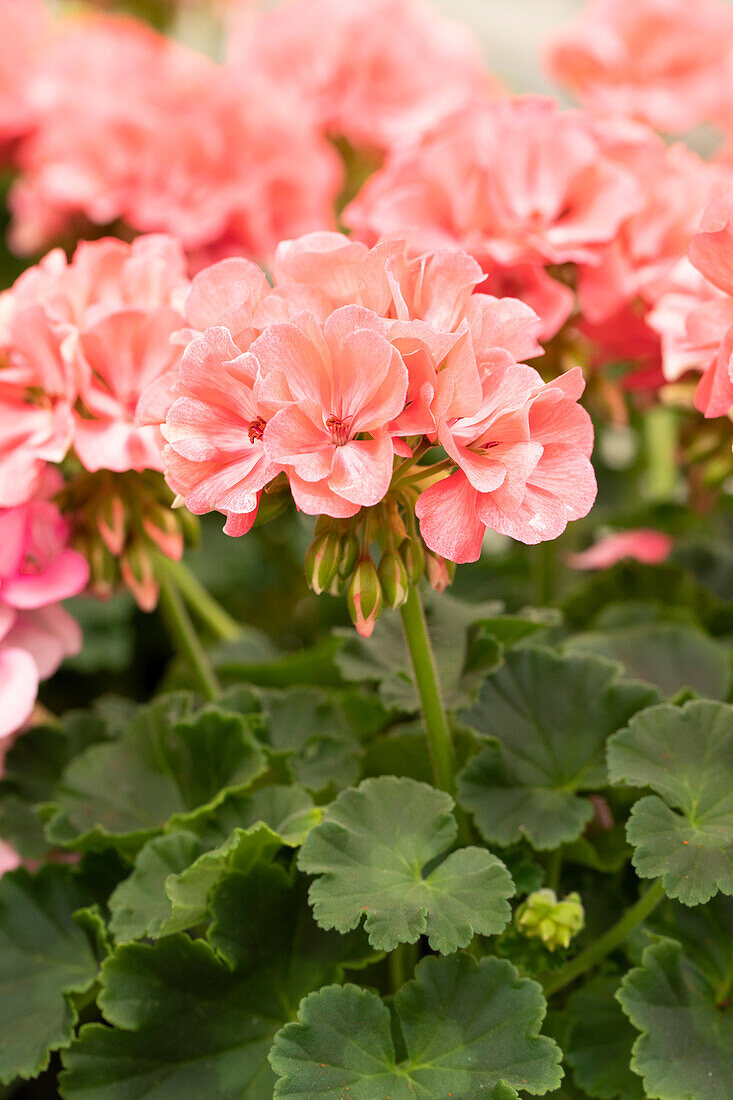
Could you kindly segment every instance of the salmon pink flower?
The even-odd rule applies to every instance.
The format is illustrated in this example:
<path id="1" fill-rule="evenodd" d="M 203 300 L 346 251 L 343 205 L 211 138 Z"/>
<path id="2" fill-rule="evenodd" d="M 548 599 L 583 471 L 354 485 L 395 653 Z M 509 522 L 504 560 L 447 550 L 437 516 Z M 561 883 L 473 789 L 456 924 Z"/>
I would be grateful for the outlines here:
<path id="1" fill-rule="evenodd" d="M 310 514 L 352 516 L 363 506 L 374 506 L 386 495 L 392 476 L 394 450 L 388 424 L 404 410 L 408 384 L 408 372 L 399 353 L 384 335 L 384 325 L 376 314 L 357 306 L 345 306 L 333 312 L 322 326 L 312 314 L 301 314 L 293 323 L 270 326 L 249 349 L 263 375 L 263 392 L 278 409 L 268 421 L 263 434 L 264 449 L 272 459 L 286 467 L 296 505 Z"/>
<path id="2" fill-rule="evenodd" d="M 34 114 L 30 93 L 33 80 L 49 46 L 51 26 L 48 10 L 42 0 L 0 0 L 0 25 L 4 29 L 0 41 L 0 151 L 4 151 L 10 143 L 25 135 L 33 126 Z"/>
<path id="3" fill-rule="evenodd" d="M 557 36 L 547 55 L 551 75 L 569 87 L 583 104 L 594 109 L 633 118 L 670 133 L 682 133 L 719 115 L 730 77 L 730 63 L 733 46 L 733 13 L 726 4 L 711 0 L 590 0 L 575 20 Z"/>
<path id="4" fill-rule="evenodd" d="M 70 264 L 58 249 L 48 255 L 38 266 L 27 270 L 3 297 L 0 343 L 9 363 L 0 373 L 0 455 L 6 453 L 8 462 L 37 468 L 43 460 L 60 461 L 72 443 L 86 470 L 162 469 L 161 441 L 156 428 L 135 425 L 136 406 L 143 390 L 155 379 L 170 372 L 180 357 L 180 349 L 171 343 L 171 335 L 182 327 L 183 318 L 171 303 L 187 285 L 185 257 L 179 245 L 169 237 L 140 237 L 130 245 L 112 239 L 80 244 Z M 14 423 L 12 413 L 19 406 L 22 414 Z M 7 393 L 7 413 L 2 408 Z"/>
<path id="5" fill-rule="evenodd" d="M 345 138 L 354 146 L 382 150 L 402 145 L 466 102 L 496 91 L 497 85 L 484 70 L 479 44 L 461 23 L 444 18 L 420 0 L 308 0 L 293 0 L 265 13 L 247 11 L 234 23 L 230 45 L 230 63 L 236 71 L 253 71 L 286 88 L 298 104 L 300 112 L 313 118 L 323 133 Z"/>
<path id="6" fill-rule="evenodd" d="M 271 460 L 265 451 L 262 439 L 267 420 L 276 407 L 261 398 L 261 380 L 258 375 L 258 363 L 254 356 L 240 351 L 226 327 L 209 328 L 190 343 L 182 359 L 172 404 L 162 431 L 168 443 L 164 452 L 167 478 L 172 488 L 184 498 L 189 509 L 196 514 L 217 510 L 227 515 L 226 532 L 237 535 L 245 533 L 255 521 L 261 490 L 280 472 L 281 466 Z"/>
<path id="7" fill-rule="evenodd" d="M 609 568 L 618 562 L 627 559 L 631 559 L 648 564 L 657 564 L 667 560 L 674 542 L 669 535 L 649 528 L 639 528 L 609 535 L 603 538 L 584 551 L 566 556 L 566 562 L 572 568 L 578 570 L 593 570 Z"/>
<path id="8" fill-rule="evenodd" d="M 457 446 L 462 446 L 461 467 L 447 478 L 425 489 L 415 505 L 426 546 L 444 558 L 460 563 L 479 559 L 483 537 L 487 528 L 529 544 L 556 538 L 571 520 L 587 514 L 596 496 L 596 484 L 589 458 L 592 447 L 592 426 L 589 416 L 577 403 L 585 385 L 579 368 L 545 385 L 534 371 L 522 378 L 525 388 L 525 406 L 519 404 L 523 384 L 512 385 L 510 365 L 505 361 L 494 368 L 500 399 L 490 404 L 492 387 L 485 382 L 486 416 L 478 418 L 473 428 L 460 420 L 449 426 Z M 497 453 L 497 460 L 487 459 L 487 475 L 482 475 L 479 456 Z M 473 447 L 468 441 L 472 430 L 476 433 Z"/>
<path id="9" fill-rule="evenodd" d="M 661 333 L 665 352 L 665 376 L 673 381 L 688 369 L 702 370 L 702 376 L 695 395 L 695 405 L 707 418 L 727 415 L 733 406 L 733 193 L 727 191 L 713 200 L 705 210 L 700 231 L 691 241 L 688 257 L 694 266 L 680 265 L 678 284 L 660 299 L 652 316 L 652 324 Z"/>
<path id="10" fill-rule="evenodd" d="M 628 171 L 605 157 L 590 120 L 578 112 L 562 112 L 552 100 L 535 97 L 508 98 L 472 105 L 436 127 L 420 141 L 391 155 L 344 212 L 344 219 L 360 239 L 371 241 L 380 235 L 398 232 L 406 236 L 414 252 L 443 248 L 463 248 L 475 257 L 491 278 L 496 271 L 539 283 L 545 299 L 545 336 L 565 317 L 537 271 L 556 264 L 597 262 L 601 248 L 615 237 L 620 225 L 639 205 L 638 186 Z M 559 293 L 568 315 L 573 301 L 561 287 Z"/>
<path id="11" fill-rule="evenodd" d="M 278 85 L 246 69 L 226 68 L 135 20 L 97 14 L 67 22 L 33 86 L 34 130 L 17 148 L 20 175 L 9 198 L 13 212 L 12 241 L 18 252 L 33 253 L 84 222 L 102 226 L 121 220 L 139 232 L 167 232 L 178 236 L 186 248 L 208 259 L 237 252 L 267 259 L 281 238 L 333 224 L 333 206 L 342 183 L 342 167 L 337 154 Z"/>

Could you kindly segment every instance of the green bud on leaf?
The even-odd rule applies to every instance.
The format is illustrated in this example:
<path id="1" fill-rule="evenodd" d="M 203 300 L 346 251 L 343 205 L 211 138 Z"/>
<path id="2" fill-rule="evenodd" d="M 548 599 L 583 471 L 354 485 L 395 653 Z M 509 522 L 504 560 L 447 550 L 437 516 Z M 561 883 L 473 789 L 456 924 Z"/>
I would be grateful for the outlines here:
<path id="1" fill-rule="evenodd" d="M 515 917 L 515 924 L 520 933 L 529 938 L 539 938 L 550 952 L 558 947 L 567 948 L 573 936 L 583 929 L 585 922 L 584 910 L 580 897 L 577 893 L 572 893 L 559 902 L 555 891 L 545 888 L 529 895 L 525 902 L 519 908 Z"/>

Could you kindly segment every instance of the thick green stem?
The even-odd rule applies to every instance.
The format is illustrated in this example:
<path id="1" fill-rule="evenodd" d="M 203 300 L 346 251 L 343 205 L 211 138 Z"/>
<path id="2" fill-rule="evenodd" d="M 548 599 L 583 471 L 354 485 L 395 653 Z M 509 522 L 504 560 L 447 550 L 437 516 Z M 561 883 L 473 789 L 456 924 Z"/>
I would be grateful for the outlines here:
<path id="1" fill-rule="evenodd" d="M 220 686 L 211 663 L 189 616 L 184 602 L 175 584 L 165 570 L 161 570 L 159 574 L 160 590 L 160 606 L 170 634 L 177 650 L 187 661 L 195 687 L 208 699 L 213 699 L 219 694 Z"/>
<path id="2" fill-rule="evenodd" d="M 417 586 L 411 586 L 407 600 L 400 610 L 408 648 L 410 654 L 427 733 L 435 786 L 450 793 L 455 794 L 454 757 L 451 735 L 442 699 L 436 665 L 422 605 Z"/>
<path id="3" fill-rule="evenodd" d="M 404 983 L 414 977 L 414 971 L 418 958 L 419 944 L 399 944 L 397 948 L 388 955 L 388 962 L 391 990 L 396 993 Z"/>
<path id="4" fill-rule="evenodd" d="M 167 558 L 163 567 L 189 607 L 204 624 L 220 639 L 229 640 L 236 638 L 241 630 L 240 625 L 210 594 L 187 565 L 182 561 L 173 561 Z"/>
<path id="5" fill-rule="evenodd" d="M 641 896 L 606 933 L 592 943 L 576 957 L 568 962 L 559 970 L 549 975 L 543 984 L 545 995 L 549 997 L 601 962 L 608 954 L 624 943 L 637 926 L 649 916 L 665 896 L 661 880 L 656 880 Z"/>

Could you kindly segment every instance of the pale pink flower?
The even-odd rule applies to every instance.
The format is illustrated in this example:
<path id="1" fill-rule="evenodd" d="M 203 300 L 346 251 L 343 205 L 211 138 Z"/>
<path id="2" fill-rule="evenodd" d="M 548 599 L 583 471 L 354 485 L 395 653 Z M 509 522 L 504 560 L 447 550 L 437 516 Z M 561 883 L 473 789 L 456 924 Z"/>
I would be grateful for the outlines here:
<path id="1" fill-rule="evenodd" d="M 605 152 L 637 179 L 642 206 L 623 222 L 613 240 L 601 251 L 599 263 L 581 266 L 578 283 L 580 305 L 583 316 L 593 323 L 604 321 L 631 303 L 652 306 L 667 289 L 672 271 L 686 253 L 707 202 L 723 187 L 730 174 L 720 166 L 707 164 L 682 144 L 668 146 L 652 131 L 640 126 L 634 129 L 623 123 L 620 128 L 607 125 L 602 130 Z"/>
<path id="2" fill-rule="evenodd" d="M 77 624 L 58 602 L 77 594 L 86 586 L 90 570 L 83 557 L 67 547 L 68 525 L 50 498 L 61 486 L 61 477 L 49 469 L 35 498 L 18 507 L 0 510 L 0 738 L 10 735 L 28 719 L 34 706 L 39 682 L 53 674 L 64 657 L 78 651 L 81 644 L 81 635 Z"/>
<path id="3" fill-rule="evenodd" d="M 648 123 L 658 129 L 672 133 L 684 132 L 719 115 L 730 77 L 730 62 L 733 45 L 733 13 L 727 5 L 716 0 L 595 0 L 590 0 L 573 22 L 555 39 L 548 53 L 549 68 L 554 77 L 569 87 L 583 104 L 600 111 L 611 112 Z"/>
<path id="4" fill-rule="evenodd" d="M 111 238 L 79 245 L 70 264 L 59 249 L 47 255 L 38 266 L 26 270 L 0 301 L 0 348 L 7 356 L 7 366 L 0 371 L 0 467 L 23 469 L 24 493 L 38 479 L 44 461 L 60 461 L 71 445 L 87 470 L 162 469 L 161 440 L 155 427 L 135 425 L 136 406 L 143 390 L 158 377 L 169 374 L 180 357 L 180 348 L 171 342 L 171 335 L 181 328 L 184 319 L 172 304 L 187 286 L 185 256 L 174 239 L 155 235 L 136 239 L 131 245 Z"/>
<path id="5" fill-rule="evenodd" d="M 255 521 L 260 492 L 279 472 L 281 467 L 266 454 L 262 440 L 265 423 L 277 407 L 262 399 L 257 359 L 237 347 L 226 327 L 213 327 L 191 341 L 184 353 L 163 432 L 168 444 L 164 452 L 167 479 L 172 488 L 184 498 L 189 509 L 197 515 L 216 510 L 227 516 L 225 532 L 235 535 L 244 534 Z"/>
<path id="6" fill-rule="evenodd" d="M 265 259 L 283 237 L 333 224 L 333 204 L 341 186 L 342 168 L 337 154 L 298 111 L 282 89 L 257 74 L 225 68 L 134 20 L 98 15 L 69 21 L 33 90 L 37 121 L 34 131 L 18 148 L 19 177 L 9 198 L 13 213 L 12 242 L 19 252 L 34 252 L 79 222 L 106 225 L 121 219 L 139 232 L 163 231 L 177 235 L 188 250 L 244 252 Z"/>
<path id="7" fill-rule="evenodd" d="M 236 70 L 260 73 L 292 93 L 301 113 L 311 116 L 323 133 L 348 139 L 354 146 L 384 150 L 408 143 L 443 117 L 472 99 L 496 92 L 497 86 L 482 66 L 480 44 L 461 23 L 447 19 L 422 0 L 292 0 L 266 12 L 245 11 L 232 30 L 229 61 Z"/>
<path id="8" fill-rule="evenodd" d="M 650 528 L 639 528 L 609 535 L 601 539 L 584 551 L 567 555 L 565 560 L 570 567 L 577 570 L 589 570 L 606 569 L 625 559 L 631 559 L 648 564 L 657 564 L 666 560 L 670 553 L 673 545 L 673 539 L 665 533 Z"/>
<path id="9" fill-rule="evenodd" d="M 0 840 L 0 877 L 7 872 L 14 870 L 21 865 L 21 861 L 20 856 L 10 844 L 4 841 Z"/>
<path id="10" fill-rule="evenodd" d="M 556 538 L 571 520 L 587 514 L 596 496 L 596 482 L 589 459 L 594 434 L 589 416 L 577 403 L 585 385 L 579 367 L 545 385 L 535 372 L 518 374 L 515 386 L 511 363 L 499 361 L 484 381 L 484 415 L 446 423 L 462 465 L 455 473 L 424 490 L 415 506 L 423 538 L 430 549 L 453 562 L 476 561 L 480 555 L 483 537 L 487 528 L 529 544 Z M 490 381 L 494 374 L 498 384 L 495 398 Z M 520 404 L 523 387 L 526 401 Z M 482 471 L 482 456 L 487 466 Z"/>
<path id="11" fill-rule="evenodd" d="M 580 112 L 563 112 L 552 100 L 535 97 L 506 98 L 474 105 L 439 124 L 419 142 L 393 154 L 370 179 L 342 216 L 359 238 L 370 242 L 380 235 L 400 232 L 415 252 L 460 247 L 476 258 L 489 276 L 489 290 L 496 273 L 535 285 L 536 301 L 526 298 L 534 308 L 544 299 L 545 336 L 553 333 L 572 309 L 572 295 L 562 286 L 553 298 L 543 269 L 551 264 L 598 262 L 602 247 L 613 240 L 621 224 L 640 204 L 638 185 L 628 171 L 605 156 L 591 121 Z"/>
<path id="12" fill-rule="evenodd" d="M 34 110 L 30 101 L 29 90 L 35 73 L 42 62 L 49 43 L 51 22 L 48 10 L 42 0 L 0 0 L 0 24 L 2 31 L 0 38 L 0 152 L 7 152 L 6 147 L 29 131 L 34 123 Z"/>
<path id="13" fill-rule="evenodd" d="M 312 314 L 301 314 L 293 323 L 270 326 L 251 347 L 250 353 L 256 360 L 263 378 L 263 391 L 278 408 L 264 429 L 263 440 L 267 455 L 287 468 L 291 489 L 297 506 L 310 514 L 353 515 L 363 506 L 374 506 L 386 495 L 392 475 L 394 453 L 389 425 L 404 409 L 409 377 L 402 358 L 384 334 L 384 325 L 376 314 L 357 306 L 345 306 L 333 312 L 322 326 Z"/>
<path id="14" fill-rule="evenodd" d="M 695 269 L 682 265 L 678 273 L 678 283 L 659 302 L 651 318 L 652 324 L 662 335 L 665 352 L 665 375 L 673 381 L 688 369 L 702 370 L 702 376 L 695 395 L 695 405 L 707 418 L 727 415 L 733 406 L 733 193 L 727 191 L 712 201 L 704 212 L 700 231 L 690 243 L 689 258 Z"/>

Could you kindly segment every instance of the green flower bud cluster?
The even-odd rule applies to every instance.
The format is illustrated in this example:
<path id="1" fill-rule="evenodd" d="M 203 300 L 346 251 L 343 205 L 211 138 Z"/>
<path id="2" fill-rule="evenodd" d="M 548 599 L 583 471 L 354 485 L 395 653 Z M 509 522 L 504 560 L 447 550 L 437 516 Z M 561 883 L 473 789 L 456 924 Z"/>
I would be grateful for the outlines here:
<path id="1" fill-rule="evenodd" d="M 583 929 L 585 922 L 585 913 L 580 897 L 577 893 L 572 893 L 559 901 L 554 890 L 544 888 L 530 894 L 517 911 L 515 918 L 515 924 L 519 932 L 527 938 L 539 938 L 548 950 L 553 951 L 558 947 L 567 948 L 575 935 Z"/>

